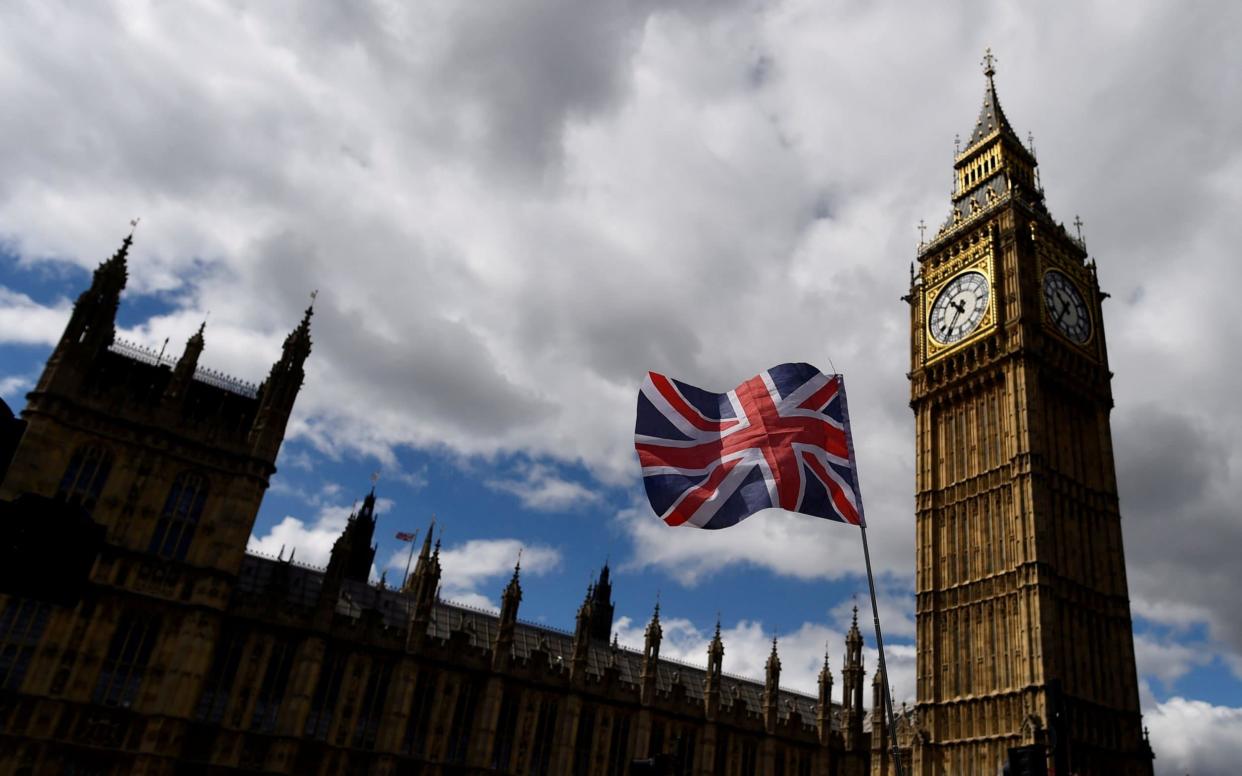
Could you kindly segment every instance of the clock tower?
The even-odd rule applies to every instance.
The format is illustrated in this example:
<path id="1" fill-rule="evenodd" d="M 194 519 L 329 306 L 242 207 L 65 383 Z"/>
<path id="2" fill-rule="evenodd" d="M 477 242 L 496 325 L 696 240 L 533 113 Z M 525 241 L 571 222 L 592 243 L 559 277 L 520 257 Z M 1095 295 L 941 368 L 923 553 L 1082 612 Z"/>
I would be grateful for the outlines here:
<path id="1" fill-rule="evenodd" d="M 916 430 L 917 717 L 922 733 L 913 753 L 916 774 L 966 776 L 995 775 L 1011 747 L 1040 746 L 1057 774 L 1152 774 L 1151 754 L 1142 730 L 1110 423 L 1112 399 L 1097 274 L 1083 243 L 1052 218 L 1043 199 L 1033 149 L 1023 144 L 1000 108 L 990 50 L 984 58 L 986 84 L 980 117 L 956 156 L 951 216 L 929 241 L 921 243 L 908 299 L 911 309 L 911 400 Z"/>

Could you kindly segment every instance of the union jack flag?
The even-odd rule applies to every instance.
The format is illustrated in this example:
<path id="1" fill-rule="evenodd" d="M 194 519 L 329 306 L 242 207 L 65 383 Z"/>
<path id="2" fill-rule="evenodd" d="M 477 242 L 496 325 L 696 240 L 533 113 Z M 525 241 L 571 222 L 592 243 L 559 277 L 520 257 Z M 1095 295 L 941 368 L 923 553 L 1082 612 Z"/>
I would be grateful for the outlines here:
<path id="1" fill-rule="evenodd" d="M 842 375 L 826 375 L 807 363 L 790 363 L 773 367 L 723 394 L 714 393 L 650 372 L 639 393 L 635 437 L 645 488 L 654 511 L 668 524 L 713 529 L 731 526 L 760 510 L 774 507 L 862 526 L 864 521 Z"/>

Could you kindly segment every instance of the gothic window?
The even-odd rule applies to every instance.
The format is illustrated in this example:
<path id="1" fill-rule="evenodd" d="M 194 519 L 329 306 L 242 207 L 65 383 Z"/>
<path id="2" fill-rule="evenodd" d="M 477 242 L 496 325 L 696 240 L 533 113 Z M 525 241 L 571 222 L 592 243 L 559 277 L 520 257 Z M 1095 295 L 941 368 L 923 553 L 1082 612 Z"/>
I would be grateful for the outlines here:
<path id="1" fill-rule="evenodd" d="M 425 753 L 427 739 L 437 681 L 436 674 L 425 670 L 419 672 L 416 682 L 403 747 L 403 752 L 420 757 Z"/>
<path id="2" fill-rule="evenodd" d="M 234 680 L 237 674 L 242 652 L 245 645 L 245 636 L 233 628 L 226 627 L 217 641 L 211 665 L 195 713 L 195 719 L 212 723 L 219 723 L 223 718 L 230 696 Z"/>
<path id="3" fill-rule="evenodd" d="M 152 619 L 126 612 L 121 618 L 113 635 L 94 690 L 93 701 L 106 705 L 127 708 L 134 702 L 158 634 L 158 623 Z"/>
<path id="4" fill-rule="evenodd" d="M 750 739 L 742 740 L 741 751 L 741 772 L 749 774 L 757 772 L 757 746 L 755 741 Z"/>
<path id="5" fill-rule="evenodd" d="M 56 498 L 81 507 L 88 514 L 92 513 L 110 471 L 113 461 L 112 453 L 100 446 L 91 444 L 79 448 L 72 456 L 57 490 Z"/>
<path id="6" fill-rule="evenodd" d="M 278 640 L 272 646 L 251 719 L 250 727 L 253 732 L 270 733 L 274 731 L 283 698 L 285 694 L 295 654 L 294 644 L 288 641 Z"/>
<path id="7" fill-rule="evenodd" d="M 20 688 L 31 657 L 41 637 L 50 615 L 50 604 L 12 597 L 0 616 L 0 690 L 15 691 Z"/>
<path id="8" fill-rule="evenodd" d="M 447 761 L 451 763 L 460 764 L 465 762 L 469 744 L 471 728 L 474 718 L 478 695 L 478 686 L 475 680 L 466 677 L 460 684 L 453 714 L 448 741 Z"/>
<path id="9" fill-rule="evenodd" d="M 664 753 L 664 740 L 665 726 L 663 722 L 657 720 L 652 722 L 648 745 L 648 752 L 652 755 Z"/>
<path id="10" fill-rule="evenodd" d="M 369 750 L 374 748 L 384 702 L 391 679 L 392 667 L 391 662 L 378 660 L 372 662 L 354 730 L 352 747 Z"/>
<path id="11" fill-rule="evenodd" d="M 574 776 L 588 776 L 590 770 L 591 758 L 595 728 L 595 705 L 583 705 L 579 718 L 574 751 L 574 757 L 573 772 Z"/>
<path id="12" fill-rule="evenodd" d="M 623 776 L 629 772 L 629 753 L 630 719 L 628 715 L 619 713 L 614 716 L 609 752 L 609 761 L 608 776 Z"/>
<path id="13" fill-rule="evenodd" d="M 729 762 L 728 757 L 730 740 L 728 731 L 723 728 L 719 728 L 717 734 L 717 738 L 715 752 L 715 760 L 713 772 L 716 776 L 727 776 Z"/>
<path id="14" fill-rule="evenodd" d="M 531 776 L 539 776 L 550 772 L 550 764 L 558 711 L 558 703 L 556 699 L 551 697 L 544 697 L 539 700 L 534 740 L 534 745 L 527 773 Z"/>
<path id="15" fill-rule="evenodd" d="M 322 662 L 316 687 L 311 700 L 311 709 L 304 728 L 304 735 L 321 740 L 326 740 L 335 712 L 348 656 L 340 653 L 330 647 L 326 652 Z"/>
<path id="16" fill-rule="evenodd" d="M 682 728 L 680 735 L 680 741 L 674 744 L 674 751 L 677 758 L 676 768 L 679 773 L 692 773 L 695 757 L 696 738 L 694 728 Z"/>
<path id="17" fill-rule="evenodd" d="M 503 696 L 497 726 L 497 730 L 493 753 L 492 767 L 506 772 L 509 768 L 518 718 L 518 693 L 510 689 L 506 689 Z"/>
<path id="18" fill-rule="evenodd" d="M 206 478 L 199 474 L 185 471 L 175 479 L 167 497 L 148 550 L 165 558 L 180 560 L 185 558 L 196 527 L 203 510 L 208 490 Z"/>

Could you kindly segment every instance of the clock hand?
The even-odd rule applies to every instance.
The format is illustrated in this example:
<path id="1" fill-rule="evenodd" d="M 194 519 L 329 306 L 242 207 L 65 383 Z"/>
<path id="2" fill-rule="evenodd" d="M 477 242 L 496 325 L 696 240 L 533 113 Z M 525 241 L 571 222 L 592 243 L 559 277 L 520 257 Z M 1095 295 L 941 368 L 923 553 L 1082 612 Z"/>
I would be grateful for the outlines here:
<path id="1" fill-rule="evenodd" d="M 942 334 L 948 332 L 956 321 L 962 310 L 951 302 L 950 301 L 950 306 L 954 308 L 954 313 L 949 322 L 943 326 L 941 330 Z"/>

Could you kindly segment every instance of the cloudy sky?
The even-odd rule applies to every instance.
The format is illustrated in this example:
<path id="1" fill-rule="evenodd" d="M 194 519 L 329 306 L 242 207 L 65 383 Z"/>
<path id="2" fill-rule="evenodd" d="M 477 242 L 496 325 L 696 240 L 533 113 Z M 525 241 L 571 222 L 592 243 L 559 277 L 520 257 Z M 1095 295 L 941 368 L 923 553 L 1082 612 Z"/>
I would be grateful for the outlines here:
<path id="1" fill-rule="evenodd" d="M 140 215 L 120 336 L 175 351 L 207 319 L 205 364 L 257 383 L 318 288 L 309 374 L 251 548 L 319 562 L 376 469 L 383 509 L 377 571 L 398 578 L 405 563 L 395 530 L 423 530 L 434 513 L 445 532 L 445 597 L 491 606 L 522 546 L 526 618 L 566 629 L 590 577 L 607 558 L 615 571 L 619 638 L 634 645 L 659 593 L 672 654 L 700 663 L 718 611 L 726 632 L 726 670 L 757 676 L 771 636 L 780 636 L 786 685 L 809 691 L 827 641 L 838 667 L 853 600 L 867 605 L 857 531 L 775 512 L 720 533 L 665 529 L 642 502 L 632 444 L 634 395 L 647 369 L 721 391 L 773 364 L 799 359 L 846 373 L 897 699 L 913 699 L 913 453 L 905 292 L 921 219 L 937 225 L 948 212 L 954 134 L 970 133 L 984 87 L 979 61 L 986 45 L 996 51 L 1000 100 L 1020 135 L 1032 132 L 1051 211 L 1068 224 L 1079 214 L 1101 277 L 1116 402 L 1113 420 L 1143 704 L 1162 773 L 1225 773 L 1242 755 L 1242 563 L 1242 418 L 1236 289 L 1242 286 L 1242 107 L 1241 7 L 1231 3 L 858 4 L 804 0 L 511 0 L 502 3 L 6 3 L 0 26 L 0 396 L 20 408 L 92 267 L 115 250 L 131 219 Z"/>

